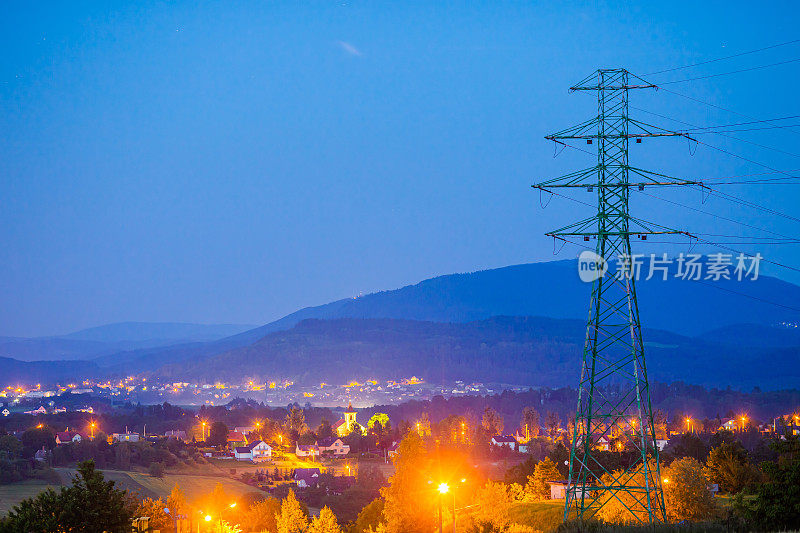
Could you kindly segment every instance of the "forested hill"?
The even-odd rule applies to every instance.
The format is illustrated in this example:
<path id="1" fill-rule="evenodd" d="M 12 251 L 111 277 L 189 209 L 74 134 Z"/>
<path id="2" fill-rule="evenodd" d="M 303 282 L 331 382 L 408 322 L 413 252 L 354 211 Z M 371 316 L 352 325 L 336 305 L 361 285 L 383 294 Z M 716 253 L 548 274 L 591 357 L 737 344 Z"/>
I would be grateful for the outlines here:
<path id="1" fill-rule="evenodd" d="M 306 320 L 289 330 L 271 333 L 254 344 L 226 352 L 203 361 L 168 365 L 156 371 L 158 375 L 187 379 L 215 379 L 236 381 L 248 377 L 270 380 L 289 379 L 299 384 L 345 383 L 353 379 L 397 379 L 416 375 L 433 382 L 458 380 L 555 387 L 572 385 L 579 374 L 585 327 L 584 321 L 531 317 L 495 317 L 487 320 L 462 323 L 447 323 L 386 319 L 360 319 Z M 662 381 L 680 380 L 710 386 L 780 388 L 793 386 L 800 374 L 796 364 L 800 347 L 771 348 L 725 345 L 657 330 L 644 330 L 649 373 Z M 772 362 L 768 367 L 762 363 L 768 356 Z"/>

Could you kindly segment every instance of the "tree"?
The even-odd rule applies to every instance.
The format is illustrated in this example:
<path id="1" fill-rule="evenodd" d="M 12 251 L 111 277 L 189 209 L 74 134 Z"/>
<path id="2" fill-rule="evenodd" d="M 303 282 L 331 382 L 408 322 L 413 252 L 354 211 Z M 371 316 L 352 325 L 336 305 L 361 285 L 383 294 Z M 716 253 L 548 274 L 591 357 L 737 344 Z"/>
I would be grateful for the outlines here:
<path id="1" fill-rule="evenodd" d="M 298 407 L 293 406 L 287 415 L 285 422 L 286 430 L 290 432 L 296 432 L 298 435 L 306 429 L 305 416 L 303 410 Z"/>
<path id="2" fill-rule="evenodd" d="M 35 452 L 44 448 L 51 451 L 55 446 L 55 433 L 53 429 L 45 425 L 41 425 L 41 427 L 37 427 L 24 431 L 20 438 L 23 449 L 23 456 L 27 458 L 32 458 Z"/>
<path id="3" fill-rule="evenodd" d="M 502 434 L 504 427 L 503 418 L 495 410 L 486 405 L 482 419 L 482 426 L 490 436 Z"/>
<path id="4" fill-rule="evenodd" d="M 705 473 L 709 482 L 719 484 L 721 490 L 733 494 L 737 493 L 758 479 L 758 473 L 755 469 L 747 460 L 746 453 L 739 443 L 724 442 L 709 452 Z"/>
<path id="5" fill-rule="evenodd" d="M 556 435 L 559 428 L 561 424 L 561 420 L 558 414 L 551 411 L 547 413 L 547 414 L 545 423 L 548 431 L 549 436 L 552 438 Z"/>
<path id="6" fill-rule="evenodd" d="M 529 498 L 534 500 L 539 499 L 549 499 L 550 495 L 550 486 L 548 482 L 559 479 L 561 476 L 554 462 L 548 457 L 535 465 L 534 474 L 528 477 L 528 482 L 526 486 L 526 493 Z"/>
<path id="7" fill-rule="evenodd" d="M 597 501 L 599 508 L 596 516 L 606 522 L 617 524 L 626 524 L 632 522 L 641 522 L 645 523 L 649 522 L 649 517 L 642 503 L 648 497 L 643 489 L 632 494 L 626 490 L 613 489 L 603 491 Z M 651 482 L 646 484 L 644 472 L 642 468 L 634 472 L 622 470 L 616 470 L 611 474 L 605 473 L 600 480 L 604 486 L 632 486 L 643 487 L 647 485 L 651 487 L 649 498 L 651 502 L 656 502 L 657 494 L 652 478 L 656 471 L 656 463 L 652 461 L 647 465 L 651 478 Z"/>
<path id="8" fill-rule="evenodd" d="M 523 428 L 527 428 L 528 433 L 531 438 L 538 436 L 540 431 L 540 417 L 538 412 L 532 407 L 525 407 L 522 414 L 521 425 Z"/>
<path id="9" fill-rule="evenodd" d="M 164 510 L 166 506 L 164 502 L 160 499 L 146 498 L 139 503 L 133 517 L 149 517 L 149 524 L 152 529 L 159 530 L 164 530 L 172 527 L 174 516 L 170 517 Z"/>
<path id="10" fill-rule="evenodd" d="M 179 515 L 186 515 L 188 510 L 186 498 L 184 494 L 176 482 L 173 487 L 167 499 L 166 505 L 173 517 L 177 517 Z"/>
<path id="11" fill-rule="evenodd" d="M 336 517 L 329 507 L 325 506 L 321 511 L 319 517 L 314 517 L 308 527 L 307 532 L 310 533 L 343 533 L 337 521 Z"/>
<path id="12" fill-rule="evenodd" d="M 125 491 L 114 488 L 114 481 L 105 481 L 101 472 L 95 470 L 93 461 L 87 461 L 79 464 L 78 474 L 72 478 L 72 486 L 60 488 L 59 493 L 49 488 L 35 497 L 25 500 L 11 510 L 0 524 L 0 532 L 61 531 L 83 532 L 106 531 L 113 533 L 127 533 L 130 529 L 130 523 L 135 506 L 132 500 Z"/>
<path id="13" fill-rule="evenodd" d="M 227 443 L 227 439 L 229 431 L 227 425 L 221 421 L 216 421 L 212 423 L 206 442 L 213 446 L 225 446 Z"/>
<path id="14" fill-rule="evenodd" d="M 363 533 L 371 529 L 373 529 L 383 522 L 383 512 L 385 503 L 382 498 L 377 498 L 361 509 L 353 526 L 353 533 Z"/>
<path id="15" fill-rule="evenodd" d="M 151 462 L 148 469 L 149 470 L 149 474 L 153 477 L 159 478 L 163 478 L 164 474 L 164 464 L 160 462 Z"/>
<path id="16" fill-rule="evenodd" d="M 381 427 L 386 427 L 390 422 L 389 415 L 382 413 L 374 413 L 367 423 L 367 428 L 372 428 L 376 424 L 380 424 Z"/>
<path id="17" fill-rule="evenodd" d="M 381 488 L 381 496 L 385 499 L 384 513 L 387 533 L 428 533 L 434 529 L 437 502 L 435 489 L 430 478 L 431 462 L 421 437 L 416 432 L 409 432 L 399 445 L 397 455 L 394 459 L 395 473 L 389 480 L 389 486 Z"/>
<path id="18" fill-rule="evenodd" d="M 707 481 L 703 472 L 703 467 L 695 458 L 686 457 L 673 461 L 669 467 L 662 468 L 663 489 L 667 518 L 672 521 L 680 521 L 684 520 L 697 521 L 705 520 L 713 517 L 716 512 L 716 506 L 712 495 L 707 488 Z"/>
<path id="19" fill-rule="evenodd" d="M 270 497 L 252 504 L 243 517 L 243 525 L 250 531 L 275 531 L 277 528 L 277 521 L 276 517 L 281 511 L 281 504 L 279 500 Z"/>
<path id="20" fill-rule="evenodd" d="M 776 441 L 771 445 L 779 454 L 778 462 L 765 462 L 762 467 L 766 476 L 765 482 L 756 486 L 753 492 L 754 499 L 746 499 L 739 495 L 734 501 L 733 507 L 735 512 L 747 520 L 749 529 L 764 531 L 783 531 L 800 529 L 800 458 L 800 441 L 795 437 L 790 437 L 785 441 Z"/>
<path id="21" fill-rule="evenodd" d="M 509 512 L 512 502 L 510 498 L 505 484 L 488 481 L 482 488 L 478 490 L 475 499 L 477 503 L 477 511 L 475 514 L 475 519 L 478 524 L 490 524 L 493 531 L 503 531 L 508 525 L 510 521 L 509 516 Z"/>
<path id="22" fill-rule="evenodd" d="M 323 418 L 320 423 L 316 430 L 317 439 L 321 440 L 333 437 L 334 433 L 332 427 L 330 423 L 327 419 Z"/>
<path id="23" fill-rule="evenodd" d="M 305 533 L 308 526 L 308 520 L 306 515 L 297 500 L 294 492 L 290 489 L 287 497 L 282 500 L 280 513 L 276 517 L 276 527 L 277 533 Z"/>

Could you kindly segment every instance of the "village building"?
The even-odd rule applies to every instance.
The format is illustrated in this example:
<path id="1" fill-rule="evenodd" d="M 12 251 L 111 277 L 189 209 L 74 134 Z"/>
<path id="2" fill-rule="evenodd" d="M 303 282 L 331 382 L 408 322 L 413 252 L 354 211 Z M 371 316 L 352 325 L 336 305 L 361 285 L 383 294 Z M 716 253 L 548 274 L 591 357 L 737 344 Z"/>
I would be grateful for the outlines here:
<path id="1" fill-rule="evenodd" d="M 335 456 L 340 456 L 347 455 L 350 450 L 350 446 L 344 443 L 341 439 L 342 438 L 332 437 L 331 438 L 319 440 L 316 444 L 321 454 L 328 452 L 333 454 Z"/>
<path id="2" fill-rule="evenodd" d="M 165 438 L 173 438 L 180 441 L 186 441 L 186 432 L 182 430 L 169 430 L 165 432 Z"/>
<path id="3" fill-rule="evenodd" d="M 510 435 L 497 435 L 492 437 L 490 444 L 493 446 L 502 447 L 506 447 L 514 450 L 517 443 L 517 441 L 514 436 Z"/>
<path id="4" fill-rule="evenodd" d="M 295 470 L 293 478 L 299 488 L 308 488 L 317 486 L 321 473 L 319 468 L 300 468 Z"/>
<path id="5" fill-rule="evenodd" d="M 295 454 L 298 457 L 311 457 L 313 458 L 319 456 L 319 449 L 317 445 L 305 445 L 297 444 Z"/>
<path id="6" fill-rule="evenodd" d="M 252 453 L 251 449 L 247 446 L 238 446 L 234 448 L 234 459 L 241 461 L 252 461 Z"/>
<path id="7" fill-rule="evenodd" d="M 395 441 L 392 444 L 387 450 L 387 454 L 390 459 L 392 459 L 397 456 L 399 447 L 399 443 Z"/>
<path id="8" fill-rule="evenodd" d="M 65 431 L 56 433 L 56 437 L 55 440 L 57 445 L 67 444 L 73 442 L 82 442 L 83 436 L 79 432 L 73 431 L 69 431 L 68 429 Z"/>
<path id="9" fill-rule="evenodd" d="M 112 433 L 112 440 L 118 442 L 138 442 L 140 439 L 140 434 L 136 432 L 127 432 L 123 433 Z"/>
<path id="10" fill-rule="evenodd" d="M 252 460 L 256 462 L 261 461 L 266 461 L 271 460 L 272 456 L 272 447 L 268 444 L 260 440 L 256 440 L 247 445 L 251 452 Z"/>
<path id="11" fill-rule="evenodd" d="M 349 434 L 358 424 L 356 420 L 357 413 L 352 407 L 352 403 L 350 402 L 347 409 L 344 413 L 344 417 L 340 419 L 332 426 L 334 430 L 339 437 L 343 437 Z"/>
<path id="12" fill-rule="evenodd" d="M 238 432 L 234 431 L 229 431 L 226 441 L 227 441 L 227 446 L 232 450 L 237 447 L 246 446 L 247 442 L 246 437 L 242 434 Z"/>

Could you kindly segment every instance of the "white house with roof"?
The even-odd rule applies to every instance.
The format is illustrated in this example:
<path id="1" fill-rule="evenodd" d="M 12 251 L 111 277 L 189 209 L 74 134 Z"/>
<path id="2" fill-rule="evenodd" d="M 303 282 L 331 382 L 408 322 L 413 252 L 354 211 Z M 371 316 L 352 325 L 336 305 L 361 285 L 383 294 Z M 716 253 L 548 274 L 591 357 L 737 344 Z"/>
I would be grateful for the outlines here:
<path id="1" fill-rule="evenodd" d="M 518 442 L 513 435 L 497 435 L 492 437 L 490 443 L 492 446 L 503 447 L 507 447 L 513 450 Z"/>
<path id="2" fill-rule="evenodd" d="M 336 456 L 340 456 L 347 455 L 350 450 L 350 446 L 344 443 L 341 438 L 333 437 L 326 439 L 318 440 L 316 444 L 319 450 L 320 454 L 327 452 L 332 452 Z"/>
<path id="3" fill-rule="evenodd" d="M 247 446 L 238 446 L 234 448 L 234 459 L 241 461 L 252 461 L 253 457 L 252 454 L 252 450 Z"/>
<path id="4" fill-rule="evenodd" d="M 272 449 L 270 445 L 260 440 L 252 441 L 248 446 L 251 452 L 252 460 L 255 461 L 266 461 L 271 460 L 272 456 Z"/>

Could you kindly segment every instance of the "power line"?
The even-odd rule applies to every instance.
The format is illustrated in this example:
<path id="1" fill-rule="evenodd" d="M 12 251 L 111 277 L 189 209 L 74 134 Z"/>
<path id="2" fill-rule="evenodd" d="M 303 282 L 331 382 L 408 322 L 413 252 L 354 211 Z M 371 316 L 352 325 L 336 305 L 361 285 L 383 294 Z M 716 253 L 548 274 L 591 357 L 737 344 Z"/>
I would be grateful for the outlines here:
<path id="1" fill-rule="evenodd" d="M 712 133 L 741 142 L 749 144 L 795 157 L 800 157 L 800 154 L 790 152 L 777 148 L 765 145 L 737 137 L 725 134 L 724 132 L 714 131 L 713 130 L 705 133 Z M 631 108 L 668 120 L 692 127 L 698 129 L 708 129 L 713 127 L 700 127 L 690 123 L 664 115 L 657 113 L 633 106 Z M 775 125 L 775 128 L 787 129 L 788 127 L 784 125 Z M 762 122 L 766 122 L 772 120 L 780 120 L 778 119 L 767 119 Z M 703 132 L 691 132 L 696 135 Z M 761 121 L 753 121 L 757 123 Z M 691 130 L 683 130 L 687 132 Z M 696 139 L 692 139 L 698 142 Z"/>
<path id="2" fill-rule="evenodd" d="M 676 80 L 661 82 L 658 86 L 694 81 L 735 74 L 763 69 L 793 63 L 800 61 L 800 58 L 795 58 L 790 60 L 747 68 L 738 70 L 696 77 L 680 80 Z"/>
<path id="3" fill-rule="evenodd" d="M 761 48 L 747 51 L 719 58 L 704 61 L 688 65 L 671 68 L 644 74 L 644 76 L 647 76 L 685 69 L 721 61 L 759 52 L 784 46 L 800 42 L 800 39 L 790 41 L 781 43 Z"/>
<path id="4" fill-rule="evenodd" d="M 659 89 L 669 93 L 698 103 L 724 111 L 740 116 L 753 120 L 758 120 L 758 118 L 715 104 L 687 95 L 659 86 Z M 785 127 L 786 130 L 796 134 L 800 136 L 800 131 L 792 129 L 789 127 Z"/>

